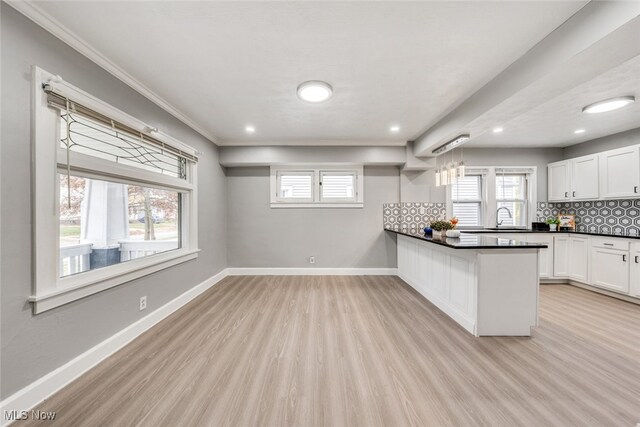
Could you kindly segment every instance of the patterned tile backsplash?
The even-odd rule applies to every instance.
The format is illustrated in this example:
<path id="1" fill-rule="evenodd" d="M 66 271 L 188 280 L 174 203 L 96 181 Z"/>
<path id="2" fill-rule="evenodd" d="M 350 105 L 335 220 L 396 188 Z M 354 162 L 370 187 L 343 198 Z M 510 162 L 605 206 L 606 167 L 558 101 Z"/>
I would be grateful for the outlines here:
<path id="1" fill-rule="evenodd" d="M 576 231 L 604 234 L 617 235 L 640 236 L 640 200 L 607 200 L 605 201 L 567 202 L 555 203 L 538 203 L 536 216 L 538 221 L 544 221 L 550 217 L 555 217 L 559 214 L 571 214 L 576 215 Z"/>
<path id="2" fill-rule="evenodd" d="M 615 200 L 553 203 L 541 202 L 537 204 L 536 220 L 544 222 L 551 217 L 555 217 L 559 214 L 571 214 L 576 215 L 576 231 L 614 235 L 640 236 L 640 199 L 637 200 Z M 383 220 L 384 228 L 399 231 L 417 232 L 427 226 L 432 220 L 445 219 L 446 211 L 444 203 L 411 202 L 409 203 L 388 203 L 383 205 Z"/>
<path id="3" fill-rule="evenodd" d="M 384 228 L 398 231 L 417 232 L 424 229 L 431 221 L 445 218 L 446 212 L 445 203 L 412 202 L 405 203 L 388 203 L 383 205 L 383 220 Z"/>

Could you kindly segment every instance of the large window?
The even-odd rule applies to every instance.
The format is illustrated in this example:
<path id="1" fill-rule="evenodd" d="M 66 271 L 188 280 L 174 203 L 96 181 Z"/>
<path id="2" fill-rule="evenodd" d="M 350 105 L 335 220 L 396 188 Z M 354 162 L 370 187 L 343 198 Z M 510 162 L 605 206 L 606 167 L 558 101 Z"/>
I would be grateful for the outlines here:
<path id="1" fill-rule="evenodd" d="M 452 205 L 452 216 L 457 217 L 459 221 L 458 227 L 478 227 L 483 225 L 483 204 L 482 179 L 482 175 L 467 175 L 450 186 Z"/>
<path id="2" fill-rule="evenodd" d="M 315 207 L 325 208 L 332 207 L 336 208 L 355 207 L 363 207 L 363 169 L 361 165 L 345 165 L 328 164 L 324 165 L 297 165 L 275 166 L 271 168 L 271 208 L 296 207 L 310 208 Z"/>
<path id="3" fill-rule="evenodd" d="M 502 226 L 526 227 L 528 222 L 528 205 L 527 176 L 524 174 L 505 174 L 498 171 L 496 174 L 496 189 L 497 221 Z"/>
<path id="4" fill-rule="evenodd" d="M 33 178 L 35 189 L 34 229 L 35 241 L 35 291 L 30 300 L 38 313 L 197 257 L 196 154 L 194 150 L 36 67 L 34 74 L 34 161 Z"/>
<path id="5" fill-rule="evenodd" d="M 533 219 L 531 206 L 535 206 L 536 199 L 536 167 L 491 167 L 467 167 L 467 176 L 446 187 L 447 215 L 451 217 L 456 216 L 459 221 L 459 227 L 481 228 L 506 227 L 518 227 L 527 228 Z"/>

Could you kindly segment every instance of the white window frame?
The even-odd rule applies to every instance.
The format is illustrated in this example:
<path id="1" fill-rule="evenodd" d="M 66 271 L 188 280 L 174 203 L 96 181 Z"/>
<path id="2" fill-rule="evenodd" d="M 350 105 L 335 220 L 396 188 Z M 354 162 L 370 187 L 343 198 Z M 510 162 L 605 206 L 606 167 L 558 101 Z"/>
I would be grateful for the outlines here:
<path id="1" fill-rule="evenodd" d="M 70 276 L 60 277 L 59 246 L 59 174 L 67 172 L 67 151 L 60 147 L 60 111 L 47 105 L 47 95 L 42 88 L 43 83 L 53 82 L 73 99 L 90 108 L 142 132 L 147 130 L 148 126 L 131 116 L 107 104 L 38 67 L 32 68 L 33 86 L 32 178 L 33 182 L 32 201 L 34 283 L 33 293 L 29 299 L 33 306 L 33 312 L 37 314 L 184 262 L 197 258 L 199 252 L 197 238 L 197 163 L 187 162 L 187 179 L 176 178 L 76 152 L 69 152 L 69 164 L 72 175 L 127 184 L 139 185 L 180 192 L 181 196 L 181 248 Z M 195 156 L 195 150 L 161 133 L 154 133 L 153 137 Z"/>
<path id="2" fill-rule="evenodd" d="M 279 203 L 303 203 L 301 204 L 309 203 L 313 203 L 314 199 L 315 179 L 315 175 L 313 171 L 305 170 L 287 170 L 281 169 L 276 172 L 276 201 Z M 310 198 L 303 198 L 283 197 L 281 193 L 281 175 L 296 176 L 310 176 Z"/>
<path id="3" fill-rule="evenodd" d="M 525 174 L 527 181 L 527 193 L 528 200 L 526 225 L 522 227 L 513 227 L 516 228 L 528 229 L 535 218 L 535 214 L 537 203 L 537 166 L 468 166 L 465 174 L 474 175 L 482 174 L 483 197 L 484 201 L 483 206 L 484 208 L 482 213 L 483 223 L 479 228 L 494 228 L 496 225 L 496 212 L 497 208 L 496 193 L 496 170 L 506 170 L 514 174 Z M 445 193 L 446 209 L 448 218 L 452 217 L 452 200 L 450 187 L 447 185 Z"/>
<path id="4" fill-rule="evenodd" d="M 342 163 L 338 164 L 333 163 L 331 164 L 296 164 L 276 165 L 270 166 L 270 208 L 363 208 L 364 204 L 363 199 L 363 164 L 346 164 Z M 355 177 L 355 185 L 356 193 L 353 199 L 323 199 L 321 192 L 321 180 L 324 172 L 329 173 L 350 174 Z M 312 192 L 313 196 L 312 200 L 286 198 L 282 198 L 280 194 L 280 184 L 278 176 L 282 173 L 295 173 L 299 173 L 312 174 L 313 191 Z"/>
<path id="5" fill-rule="evenodd" d="M 447 188 L 447 192 L 449 200 L 450 208 L 450 213 L 449 217 L 453 217 L 453 203 L 465 204 L 463 203 L 475 204 L 480 203 L 480 224 L 473 226 L 469 226 L 459 225 L 458 228 L 463 229 L 471 229 L 475 228 L 482 227 L 484 223 L 484 219 L 486 215 L 486 190 L 485 192 L 486 185 L 485 181 L 486 175 L 480 172 L 469 172 L 465 174 L 468 176 L 480 176 L 480 198 L 474 200 L 454 201 L 451 192 L 451 185 Z"/>
<path id="6" fill-rule="evenodd" d="M 496 189 L 496 211 L 498 208 L 498 204 L 501 202 L 505 203 L 516 202 L 524 202 L 525 206 L 526 214 L 525 223 L 523 226 L 517 225 L 511 226 L 514 228 L 527 228 L 530 221 L 530 211 L 532 208 L 530 200 L 530 194 L 529 190 L 530 182 L 529 175 L 524 172 L 513 172 L 511 171 L 503 174 L 505 176 L 524 176 L 525 181 L 526 193 L 524 199 L 500 199 Z M 498 177 L 502 177 L 503 173 L 496 172 L 495 178 L 497 184 Z M 501 170 L 504 168 L 496 168 Z"/>

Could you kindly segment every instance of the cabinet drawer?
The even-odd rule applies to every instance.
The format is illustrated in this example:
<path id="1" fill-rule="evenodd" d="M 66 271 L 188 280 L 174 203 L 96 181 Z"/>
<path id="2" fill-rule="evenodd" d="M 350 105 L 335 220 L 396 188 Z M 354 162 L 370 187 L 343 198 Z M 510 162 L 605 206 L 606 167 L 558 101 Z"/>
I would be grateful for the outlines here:
<path id="1" fill-rule="evenodd" d="M 628 251 L 629 249 L 629 242 L 625 240 L 621 239 L 613 239 L 593 238 L 592 243 L 592 247 L 595 247 Z"/>

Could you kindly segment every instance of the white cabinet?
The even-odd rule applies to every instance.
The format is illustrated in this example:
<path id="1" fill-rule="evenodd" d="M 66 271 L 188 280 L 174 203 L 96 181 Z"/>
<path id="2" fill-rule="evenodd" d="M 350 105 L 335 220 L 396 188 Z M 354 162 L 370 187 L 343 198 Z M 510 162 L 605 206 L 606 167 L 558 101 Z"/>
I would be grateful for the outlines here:
<path id="1" fill-rule="evenodd" d="M 633 146 L 609 151 L 600 154 L 600 189 L 601 197 L 610 199 L 634 197 L 640 197 L 640 146 Z"/>
<path id="2" fill-rule="evenodd" d="M 591 250 L 591 257 L 592 267 L 591 272 L 592 280 L 591 284 L 595 286 L 602 287 L 616 292 L 629 293 L 630 274 L 629 261 L 629 251 L 594 246 Z"/>
<path id="3" fill-rule="evenodd" d="M 598 155 L 591 155 L 570 160 L 571 170 L 571 200 L 591 200 L 599 198 L 599 164 Z"/>
<path id="4" fill-rule="evenodd" d="M 640 244 L 637 244 L 635 248 L 631 253 L 630 266 L 631 266 L 630 277 L 630 295 L 634 297 L 640 298 Z"/>
<path id="5" fill-rule="evenodd" d="M 569 276 L 569 271 L 570 239 L 568 235 L 564 236 L 554 236 L 553 273 L 553 277 L 565 277 Z"/>
<path id="6" fill-rule="evenodd" d="M 585 283 L 588 283 L 590 244 L 589 238 L 572 236 L 569 239 L 569 277 L 574 280 Z"/>
<path id="7" fill-rule="evenodd" d="M 548 202 L 554 202 L 567 201 L 570 199 L 571 185 L 571 173 L 569 161 L 562 161 L 554 163 L 548 165 Z"/>
<path id="8" fill-rule="evenodd" d="M 598 155 L 591 155 L 574 159 L 553 163 L 548 165 L 548 198 L 550 202 L 557 202 L 575 200 L 593 200 L 599 198 L 599 164 Z"/>

